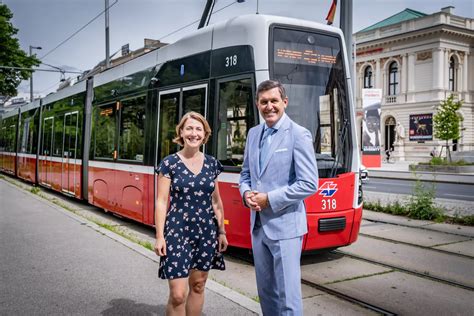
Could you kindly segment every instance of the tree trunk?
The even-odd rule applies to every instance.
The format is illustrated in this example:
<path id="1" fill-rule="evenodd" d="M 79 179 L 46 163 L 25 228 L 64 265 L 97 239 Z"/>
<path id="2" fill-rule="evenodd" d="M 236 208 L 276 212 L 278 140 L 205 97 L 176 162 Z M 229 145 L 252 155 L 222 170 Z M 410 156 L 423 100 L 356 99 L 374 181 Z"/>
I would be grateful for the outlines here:
<path id="1" fill-rule="evenodd" d="M 446 151 L 447 151 L 446 153 L 448 162 L 450 163 L 452 162 L 450 150 L 448 142 L 450 141 L 448 140 L 446 140 Z"/>

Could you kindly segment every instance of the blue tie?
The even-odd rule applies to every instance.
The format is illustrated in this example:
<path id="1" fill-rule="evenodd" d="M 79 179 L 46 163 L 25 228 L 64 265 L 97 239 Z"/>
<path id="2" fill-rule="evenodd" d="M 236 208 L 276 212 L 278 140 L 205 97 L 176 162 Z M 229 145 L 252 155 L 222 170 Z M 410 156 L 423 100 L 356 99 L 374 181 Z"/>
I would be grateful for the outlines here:
<path id="1" fill-rule="evenodd" d="M 260 170 L 262 170 L 263 163 L 265 160 L 268 154 L 268 152 L 271 142 L 270 143 L 271 140 L 269 136 L 273 135 L 277 130 L 273 128 L 267 128 L 264 132 L 264 133 L 260 142 L 260 158 L 259 160 Z"/>

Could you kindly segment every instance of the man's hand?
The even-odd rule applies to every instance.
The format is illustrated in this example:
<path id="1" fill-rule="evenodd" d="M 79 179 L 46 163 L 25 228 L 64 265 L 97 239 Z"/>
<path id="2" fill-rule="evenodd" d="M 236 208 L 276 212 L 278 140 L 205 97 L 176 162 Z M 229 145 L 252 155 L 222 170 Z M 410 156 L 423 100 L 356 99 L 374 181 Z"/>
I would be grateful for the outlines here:
<path id="1" fill-rule="evenodd" d="M 257 204 L 260 211 L 268 207 L 269 207 L 269 202 L 267 193 L 255 192 L 254 193 L 251 199 L 253 202 Z"/>
<path id="2" fill-rule="evenodd" d="M 244 194 L 245 201 L 248 207 L 249 206 L 251 210 L 257 211 L 261 211 L 261 209 L 256 201 L 254 200 L 254 196 L 258 194 L 258 192 L 256 191 L 246 191 Z"/>

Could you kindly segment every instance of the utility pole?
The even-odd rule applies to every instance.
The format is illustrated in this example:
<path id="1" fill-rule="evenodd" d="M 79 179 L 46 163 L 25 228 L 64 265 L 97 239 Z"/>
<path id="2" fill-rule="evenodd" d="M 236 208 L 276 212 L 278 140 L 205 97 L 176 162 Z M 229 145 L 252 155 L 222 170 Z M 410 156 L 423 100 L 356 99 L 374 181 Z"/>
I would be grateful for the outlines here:
<path id="1" fill-rule="evenodd" d="M 34 71 L 32 71 L 30 77 L 30 102 L 32 102 L 34 101 L 33 90 L 33 75 Z M 42 48 L 43 47 L 35 46 L 30 45 L 29 48 L 29 55 L 31 58 L 32 54 L 32 50 L 34 49 L 41 50 Z"/>
<path id="2" fill-rule="evenodd" d="M 355 73 L 355 67 L 356 51 L 355 42 L 353 46 L 353 27 L 353 1 L 351 0 L 341 0 L 340 23 L 340 27 L 344 35 L 345 40 L 345 44 L 348 54 L 349 67 L 352 84 L 353 96 L 355 97 L 356 82 Z"/>
<path id="3" fill-rule="evenodd" d="M 107 70 L 110 66 L 109 51 L 109 0 L 105 0 L 105 33 L 106 47 L 106 51 L 105 66 Z"/>

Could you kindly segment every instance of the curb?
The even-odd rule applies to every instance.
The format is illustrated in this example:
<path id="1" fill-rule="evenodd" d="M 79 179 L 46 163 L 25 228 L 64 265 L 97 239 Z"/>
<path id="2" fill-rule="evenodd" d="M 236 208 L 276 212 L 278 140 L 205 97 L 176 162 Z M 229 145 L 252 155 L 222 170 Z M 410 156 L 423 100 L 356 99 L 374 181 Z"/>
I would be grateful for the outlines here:
<path id="1" fill-rule="evenodd" d="M 451 183 L 466 184 L 474 184 L 474 174 L 461 174 L 443 173 L 421 172 L 417 172 L 415 177 L 415 173 L 407 171 L 398 171 L 380 170 L 368 169 L 369 173 L 369 178 L 403 179 L 408 180 L 412 180 L 416 181 L 418 179 L 422 181 L 437 182 Z"/>

